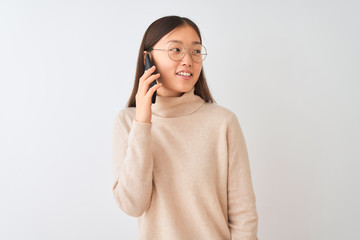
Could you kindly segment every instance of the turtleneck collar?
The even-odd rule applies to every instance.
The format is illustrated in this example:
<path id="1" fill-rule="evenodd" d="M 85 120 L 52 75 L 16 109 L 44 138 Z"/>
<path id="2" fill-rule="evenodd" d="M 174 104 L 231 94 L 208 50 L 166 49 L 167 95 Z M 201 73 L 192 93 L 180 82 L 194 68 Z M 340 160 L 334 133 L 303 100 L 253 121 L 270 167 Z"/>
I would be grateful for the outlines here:
<path id="1" fill-rule="evenodd" d="M 157 95 L 155 104 L 152 105 L 152 113 L 157 116 L 167 118 L 174 118 L 191 114 L 201 107 L 204 103 L 204 100 L 199 96 L 194 94 L 194 86 L 189 92 L 185 92 L 182 96 L 178 97 L 165 97 Z"/>

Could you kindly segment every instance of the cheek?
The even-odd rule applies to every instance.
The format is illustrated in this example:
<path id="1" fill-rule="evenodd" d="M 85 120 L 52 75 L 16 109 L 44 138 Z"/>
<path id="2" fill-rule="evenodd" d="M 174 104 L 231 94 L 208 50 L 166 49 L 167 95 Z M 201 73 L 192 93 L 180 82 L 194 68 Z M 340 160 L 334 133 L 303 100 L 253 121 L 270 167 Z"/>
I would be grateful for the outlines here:
<path id="1" fill-rule="evenodd" d="M 161 74 L 163 74 L 167 72 L 169 68 L 169 61 L 167 61 L 167 56 L 164 55 L 166 54 L 161 54 L 162 52 L 158 53 L 160 54 L 154 54 L 153 59 L 154 62 L 153 62 L 156 67 L 156 71 L 160 73 Z"/>
<path id="2" fill-rule="evenodd" d="M 200 73 L 202 69 L 202 65 L 201 65 L 197 67 L 196 68 L 197 79 L 200 75 Z"/>
<path id="3" fill-rule="evenodd" d="M 164 63 L 160 64 L 162 65 L 156 65 L 158 71 L 161 75 L 160 78 L 162 79 L 166 79 L 175 75 L 176 69 L 177 68 L 172 65 L 174 64 Z"/>

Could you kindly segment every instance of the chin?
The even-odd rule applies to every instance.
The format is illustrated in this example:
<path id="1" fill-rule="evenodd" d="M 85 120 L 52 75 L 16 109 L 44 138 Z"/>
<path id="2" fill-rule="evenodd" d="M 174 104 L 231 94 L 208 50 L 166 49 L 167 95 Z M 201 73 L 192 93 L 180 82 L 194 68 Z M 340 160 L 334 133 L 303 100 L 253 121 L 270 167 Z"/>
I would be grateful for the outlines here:
<path id="1" fill-rule="evenodd" d="M 195 86 L 191 85 L 193 86 L 184 86 L 178 89 L 177 91 L 182 93 L 191 91 L 191 89 Z"/>
<path id="2" fill-rule="evenodd" d="M 196 82 L 195 83 L 187 82 L 187 83 L 183 84 L 185 83 L 172 84 L 172 86 L 167 86 L 163 83 L 165 88 L 166 88 L 172 92 L 175 92 L 179 94 L 183 94 L 182 93 L 191 91 L 191 90 L 194 86 Z"/>

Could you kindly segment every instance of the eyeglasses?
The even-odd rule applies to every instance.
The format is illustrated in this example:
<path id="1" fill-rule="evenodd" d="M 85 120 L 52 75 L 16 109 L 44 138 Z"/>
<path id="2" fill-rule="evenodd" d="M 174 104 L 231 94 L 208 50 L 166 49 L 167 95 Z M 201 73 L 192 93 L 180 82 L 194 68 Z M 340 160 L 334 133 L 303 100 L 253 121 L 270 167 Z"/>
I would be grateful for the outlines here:
<path id="1" fill-rule="evenodd" d="M 174 42 L 169 45 L 168 49 L 158 49 L 150 48 L 149 51 L 154 50 L 167 51 L 168 53 L 169 58 L 175 61 L 179 61 L 184 58 L 185 55 L 188 48 L 190 50 L 189 54 L 194 62 L 200 63 L 205 60 L 205 59 L 207 55 L 207 51 L 205 47 L 201 44 L 197 44 L 193 47 L 184 47 L 183 43 L 176 42 Z"/>

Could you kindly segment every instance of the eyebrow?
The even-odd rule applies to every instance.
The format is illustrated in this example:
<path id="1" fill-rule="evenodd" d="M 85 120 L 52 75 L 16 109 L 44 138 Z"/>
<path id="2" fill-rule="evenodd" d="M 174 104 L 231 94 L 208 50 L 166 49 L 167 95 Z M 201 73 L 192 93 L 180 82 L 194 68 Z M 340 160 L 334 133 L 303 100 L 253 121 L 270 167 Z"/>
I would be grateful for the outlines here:
<path id="1" fill-rule="evenodd" d="M 183 42 L 178 40 L 170 40 L 166 43 L 172 42 L 181 43 L 183 44 Z M 201 44 L 201 42 L 197 41 L 193 41 L 192 44 Z"/>

